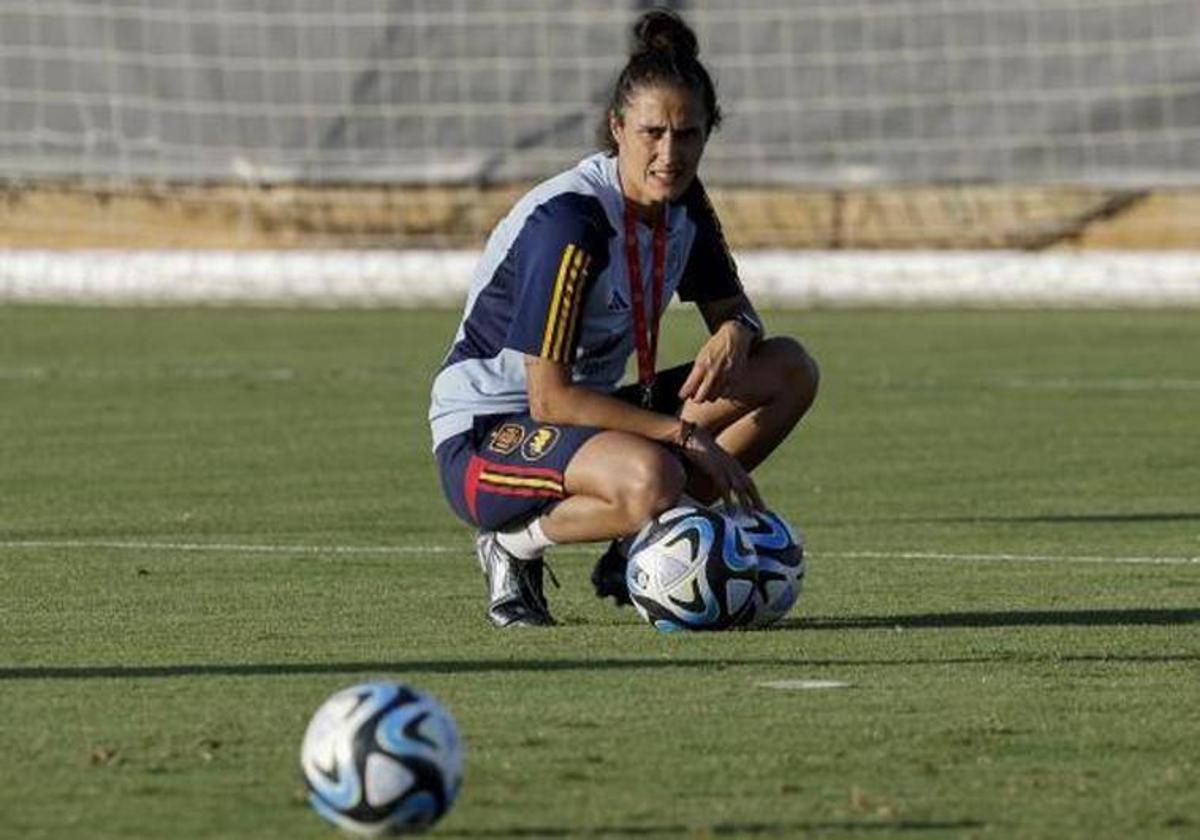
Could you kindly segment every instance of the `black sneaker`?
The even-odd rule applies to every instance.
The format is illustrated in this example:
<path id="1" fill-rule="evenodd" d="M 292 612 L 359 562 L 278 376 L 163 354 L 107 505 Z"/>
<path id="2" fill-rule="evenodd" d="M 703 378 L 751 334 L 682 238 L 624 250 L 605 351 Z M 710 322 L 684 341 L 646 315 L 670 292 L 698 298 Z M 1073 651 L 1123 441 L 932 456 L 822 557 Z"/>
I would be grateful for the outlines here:
<path id="1" fill-rule="evenodd" d="M 551 626 L 557 623 L 550 614 L 543 590 L 544 561 L 540 559 L 524 560 L 516 557 L 501 546 L 494 532 L 481 532 L 476 539 L 477 557 L 487 583 L 489 602 L 487 617 L 496 627 L 523 626 Z"/>
<path id="2" fill-rule="evenodd" d="M 597 598 L 613 597 L 616 606 L 620 607 L 632 604 L 626 580 L 626 570 L 628 563 L 628 558 L 622 550 L 620 540 L 613 540 L 607 550 L 596 563 L 590 576 Z"/>

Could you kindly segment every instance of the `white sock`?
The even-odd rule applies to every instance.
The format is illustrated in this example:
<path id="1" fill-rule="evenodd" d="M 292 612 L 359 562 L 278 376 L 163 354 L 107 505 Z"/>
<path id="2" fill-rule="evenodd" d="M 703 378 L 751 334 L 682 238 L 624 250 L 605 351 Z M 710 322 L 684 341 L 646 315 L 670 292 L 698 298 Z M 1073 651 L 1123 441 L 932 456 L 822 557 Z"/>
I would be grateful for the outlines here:
<path id="1" fill-rule="evenodd" d="M 515 556 L 521 559 L 530 560 L 540 558 L 546 549 L 556 543 L 544 534 L 541 524 L 541 518 L 539 517 L 522 526 L 512 530 L 497 533 L 497 539 L 501 546 Z"/>

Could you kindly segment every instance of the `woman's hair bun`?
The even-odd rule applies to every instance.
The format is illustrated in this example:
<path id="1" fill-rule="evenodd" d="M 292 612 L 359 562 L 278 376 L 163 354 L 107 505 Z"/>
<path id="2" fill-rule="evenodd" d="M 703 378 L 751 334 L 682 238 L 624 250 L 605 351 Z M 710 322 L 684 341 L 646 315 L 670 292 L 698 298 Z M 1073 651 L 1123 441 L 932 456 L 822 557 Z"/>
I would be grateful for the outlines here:
<path id="1" fill-rule="evenodd" d="M 712 78 L 698 58 L 699 49 L 697 35 L 678 14 L 666 8 L 656 8 L 639 15 L 631 30 L 632 39 L 629 59 L 615 81 L 607 106 L 597 126 L 597 136 L 600 147 L 612 156 L 620 152 L 612 128 L 613 120 L 622 121 L 627 108 L 638 90 L 660 86 L 676 86 L 693 91 L 699 96 L 706 116 L 705 137 L 720 126 L 722 116 Z"/>
<path id="2" fill-rule="evenodd" d="M 664 9 L 655 9 L 647 12 L 638 19 L 633 28 L 633 47 L 631 53 L 635 57 L 646 53 L 661 52 L 666 53 L 677 59 L 696 59 L 699 49 L 696 35 L 686 23 L 674 12 Z"/>

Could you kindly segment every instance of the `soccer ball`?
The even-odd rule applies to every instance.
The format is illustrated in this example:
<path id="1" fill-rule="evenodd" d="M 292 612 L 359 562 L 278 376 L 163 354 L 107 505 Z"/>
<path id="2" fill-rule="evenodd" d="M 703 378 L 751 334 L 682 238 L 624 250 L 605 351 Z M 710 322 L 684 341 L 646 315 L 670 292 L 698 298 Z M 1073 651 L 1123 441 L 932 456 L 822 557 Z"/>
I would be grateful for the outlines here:
<path id="1" fill-rule="evenodd" d="M 769 511 L 741 512 L 735 519 L 757 556 L 759 574 L 751 608 L 744 613 L 741 626 L 752 628 L 766 627 L 778 621 L 794 606 L 802 591 L 806 570 L 803 536 L 777 514 Z"/>
<path id="2" fill-rule="evenodd" d="M 680 506 L 658 515 L 639 532 L 630 548 L 626 580 L 634 606 L 642 617 L 660 631 L 699 630 L 721 630 L 736 625 L 746 610 L 752 607 L 757 580 L 757 559 L 737 524 L 717 511 L 691 506 Z"/>
<path id="3" fill-rule="evenodd" d="M 461 787 L 463 751 L 455 721 L 439 702 L 430 696 L 390 681 L 358 684 L 334 693 L 314 713 L 303 739 L 300 764 L 310 793 L 309 802 L 319 815 L 345 831 L 365 837 L 421 831 L 436 822 L 452 805 Z"/>

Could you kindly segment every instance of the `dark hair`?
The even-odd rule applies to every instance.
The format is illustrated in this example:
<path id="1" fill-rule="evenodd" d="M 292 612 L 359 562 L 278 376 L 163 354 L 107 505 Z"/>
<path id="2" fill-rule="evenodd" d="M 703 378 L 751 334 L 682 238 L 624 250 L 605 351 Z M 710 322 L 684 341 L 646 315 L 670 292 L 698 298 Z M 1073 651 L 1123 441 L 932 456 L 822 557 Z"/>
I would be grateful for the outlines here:
<path id="1" fill-rule="evenodd" d="M 670 84 L 690 89 L 699 94 L 707 114 L 706 135 L 719 127 L 722 117 L 716 98 L 715 86 L 710 75 L 698 58 L 699 48 L 695 33 L 675 12 L 660 8 L 650 10 L 641 15 L 633 26 L 630 57 L 615 83 L 597 133 L 597 138 L 602 149 L 612 154 L 616 153 L 617 147 L 609 126 L 609 113 L 621 118 L 635 90 L 660 84 Z"/>

